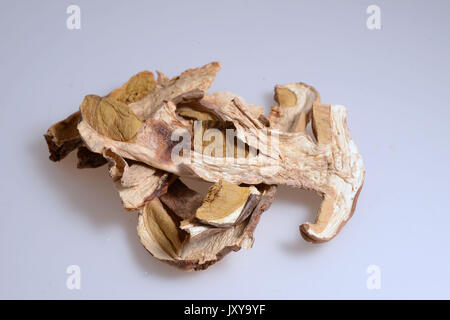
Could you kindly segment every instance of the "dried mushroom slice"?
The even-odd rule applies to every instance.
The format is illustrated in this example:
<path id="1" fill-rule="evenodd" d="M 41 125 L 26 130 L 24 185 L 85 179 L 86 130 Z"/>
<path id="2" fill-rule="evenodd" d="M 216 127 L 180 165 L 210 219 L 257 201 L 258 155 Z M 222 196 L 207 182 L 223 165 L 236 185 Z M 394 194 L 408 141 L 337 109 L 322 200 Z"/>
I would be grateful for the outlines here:
<path id="1" fill-rule="evenodd" d="M 159 72 L 156 82 L 151 72 L 140 73 L 106 97 L 87 96 L 81 107 L 81 115 L 73 114 L 45 137 L 50 147 L 60 158 L 79 146 L 79 166 L 98 166 L 104 157 L 110 161 L 110 172 L 126 208 L 130 210 L 140 209 L 138 232 L 145 247 L 158 259 L 188 270 L 202 270 L 220 260 L 228 252 L 251 247 L 253 240 L 253 232 L 261 214 L 272 203 L 276 190 L 275 183 L 317 191 L 324 198 L 315 223 L 306 223 L 300 226 L 301 235 L 309 242 L 323 242 L 333 238 L 352 215 L 363 183 L 365 171 L 361 156 L 348 131 L 345 107 L 321 104 L 319 95 L 315 89 L 302 83 L 294 83 L 275 87 L 275 100 L 278 105 L 273 107 L 267 119 L 262 108 L 251 104 L 231 93 L 204 94 L 220 68 L 220 63 L 213 62 L 200 68 L 191 69 L 172 79 Z M 238 152 L 223 155 L 230 145 L 224 132 L 234 128 L 236 139 L 244 145 L 246 157 L 248 150 L 257 150 L 254 156 L 240 162 Z M 214 183 L 204 199 L 197 193 L 184 185 L 177 177 L 196 177 Z M 193 135 L 191 148 L 182 151 L 183 157 L 175 161 L 172 156 L 179 143 L 171 138 L 181 132 Z M 205 128 L 216 132 L 211 141 L 223 140 L 223 147 L 210 152 L 212 143 L 205 143 Z M 305 131 L 306 125 L 311 119 L 317 143 Z M 77 132 L 83 138 L 76 146 Z M 200 131 L 195 127 L 199 122 L 203 125 Z"/>
<path id="2" fill-rule="evenodd" d="M 88 95 L 85 98 L 80 108 L 82 118 L 95 130 L 100 134 L 116 141 L 128 141 L 133 138 L 142 126 L 143 123 L 139 120 L 128 105 L 119 101 L 109 98 L 103 98 L 93 95 Z"/>
<path id="3" fill-rule="evenodd" d="M 178 259 L 182 241 L 180 237 L 179 230 L 174 220 L 166 210 L 157 198 L 146 204 L 139 217 L 138 232 L 145 247 L 155 256 L 160 259 Z"/>
<path id="4" fill-rule="evenodd" d="M 149 71 L 144 71 L 135 75 L 127 82 L 120 88 L 113 90 L 108 96 L 108 97 L 124 103 L 128 104 L 139 101 L 155 89 L 156 83 L 153 73 Z"/>
<path id="5" fill-rule="evenodd" d="M 250 152 L 249 147 L 237 137 L 234 135 L 235 129 L 234 124 L 230 121 L 225 121 L 221 120 L 214 110 L 220 109 L 221 105 L 233 100 L 237 96 L 229 92 L 219 92 L 211 94 L 204 94 L 204 96 L 197 95 L 197 99 L 192 99 L 188 101 L 179 102 L 172 100 L 176 106 L 176 114 L 182 117 L 193 120 L 197 120 L 194 125 L 193 132 L 193 149 L 200 153 L 221 157 L 247 158 Z M 252 104 L 245 104 L 249 112 L 256 122 L 260 123 L 264 126 L 271 126 L 263 113 L 265 108 Z"/>
<path id="6" fill-rule="evenodd" d="M 193 134 L 193 150 L 202 154 L 217 157 L 224 157 L 245 158 L 249 156 L 249 147 L 243 142 L 236 138 L 234 134 L 235 130 L 233 123 L 229 121 L 213 120 L 205 120 L 201 121 L 197 121 L 194 125 Z"/>
<path id="7" fill-rule="evenodd" d="M 77 155 L 78 160 L 77 164 L 77 168 L 79 169 L 88 168 L 96 168 L 102 166 L 107 163 L 107 159 L 106 159 L 100 154 L 92 152 L 89 149 L 82 145 L 78 148 Z"/>
<path id="8" fill-rule="evenodd" d="M 169 185 L 176 177 L 169 173 L 161 170 L 155 169 L 145 164 L 126 160 L 119 156 L 109 149 L 104 152 L 103 156 L 110 161 L 109 172 L 113 180 L 120 197 L 123 205 L 126 210 L 131 211 L 139 210 L 148 202 L 158 197 L 166 192 Z"/>
<path id="9" fill-rule="evenodd" d="M 274 198 L 275 188 L 270 186 L 260 186 L 261 199 L 251 213 L 249 217 L 238 224 L 227 228 L 219 228 L 201 224 L 191 219 L 181 221 L 179 225 L 175 222 L 173 217 L 165 206 L 160 206 L 156 199 L 147 205 L 139 214 L 138 233 L 145 248 L 155 257 L 164 262 L 188 271 L 205 269 L 219 261 L 227 254 L 232 251 L 237 251 L 242 248 L 250 249 L 253 243 L 253 233 L 260 216 L 263 211 L 267 210 Z M 181 241 L 181 247 L 177 246 Z M 158 213 L 159 219 L 155 218 Z"/>
<path id="10" fill-rule="evenodd" d="M 322 112 L 313 112 L 313 121 L 327 123 L 316 127 L 317 137 L 321 136 L 321 131 L 326 131 L 329 138 L 325 143 L 316 143 L 305 132 L 285 133 L 265 128 L 262 124 L 252 117 L 245 104 L 235 98 L 231 103 L 218 107 L 211 105 L 212 110 L 224 121 L 232 121 L 237 131 L 237 137 L 251 145 L 256 141 L 258 145 L 253 145 L 260 151 L 256 160 L 239 163 L 235 161 L 226 161 L 222 158 L 200 155 L 195 150 L 191 152 L 191 157 L 184 157 L 175 163 L 169 156 L 175 146 L 169 141 L 152 140 L 148 137 L 155 137 L 161 130 L 161 123 L 151 121 L 147 121 L 143 130 L 138 132 L 135 143 L 122 143 L 103 137 L 81 122 L 78 127 L 85 142 L 94 148 L 114 148 L 118 154 L 126 154 L 134 159 L 180 176 L 196 176 L 206 181 L 215 182 L 223 179 L 236 184 L 282 184 L 309 190 L 314 190 L 332 202 L 332 214 L 326 215 L 319 214 L 320 220 L 327 218 L 323 228 L 315 229 L 310 225 L 306 225 L 302 230 L 311 241 L 319 242 L 328 240 L 335 236 L 345 222 L 349 219 L 357 193 L 362 185 L 365 170 L 361 157 L 355 144 L 349 135 L 346 123 L 346 111 L 344 107 L 335 105 L 327 106 L 315 104 L 313 108 L 323 108 Z M 168 101 L 158 111 L 160 116 L 164 118 L 164 136 L 169 137 L 177 130 L 190 130 L 177 120 L 174 104 Z M 273 136 L 279 138 L 275 146 L 271 146 Z"/>
<path id="11" fill-rule="evenodd" d="M 47 143 L 50 155 L 49 158 L 53 161 L 59 161 L 64 158 L 72 151 L 82 145 L 82 141 L 78 132 L 77 126 L 81 116 L 80 112 L 75 112 L 65 119 L 61 121 L 56 123 L 50 127 L 44 137 Z"/>
<path id="12" fill-rule="evenodd" d="M 196 211 L 195 216 L 200 222 L 219 227 L 226 227 L 234 225 L 240 222 L 248 217 L 255 207 L 260 198 L 260 192 L 253 186 L 245 187 L 241 187 L 221 179 L 220 181 L 211 186 L 208 193 L 203 201 L 202 205 Z"/>
<path id="13" fill-rule="evenodd" d="M 319 93 L 312 87 L 303 83 L 290 83 L 292 84 L 280 85 L 275 86 L 275 90 L 274 99 L 279 105 L 272 107 L 269 119 L 272 124 L 271 128 L 278 129 L 289 132 L 304 132 L 310 117 L 310 113 L 313 103 L 320 103 L 320 98 Z"/>

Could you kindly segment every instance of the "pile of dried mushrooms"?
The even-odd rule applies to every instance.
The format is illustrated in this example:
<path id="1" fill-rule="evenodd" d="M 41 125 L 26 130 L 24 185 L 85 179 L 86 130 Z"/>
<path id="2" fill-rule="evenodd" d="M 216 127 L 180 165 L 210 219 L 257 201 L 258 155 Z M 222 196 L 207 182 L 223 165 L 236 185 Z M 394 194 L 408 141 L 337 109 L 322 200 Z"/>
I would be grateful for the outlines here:
<path id="1" fill-rule="evenodd" d="M 300 233 L 305 240 L 318 244 L 332 239 L 352 216 L 364 179 L 365 171 L 362 159 L 346 125 L 346 110 L 343 106 L 322 104 L 319 94 L 314 88 L 301 82 L 275 86 L 275 103 L 268 116 L 264 116 L 264 108 L 246 102 L 243 98 L 229 92 L 206 93 L 221 67 L 220 63 L 213 62 L 199 68 L 190 69 L 171 79 L 157 70 L 157 77 L 150 71 L 140 72 L 106 96 L 89 95 L 85 97 L 78 111 L 51 126 L 45 135 L 52 161 L 58 161 L 77 149 L 78 168 L 95 168 L 108 164 L 109 173 L 126 210 L 139 212 L 137 231 L 144 247 L 157 259 L 186 270 L 204 270 L 230 252 L 252 247 L 253 233 L 263 211 L 267 210 L 274 199 L 278 184 L 316 191 L 324 198 L 314 223 L 308 222 L 300 226 Z M 191 189 L 182 181 L 183 177 L 197 178 L 212 183 L 205 196 Z M 314 138 L 305 131 L 309 121 L 312 126 Z"/>

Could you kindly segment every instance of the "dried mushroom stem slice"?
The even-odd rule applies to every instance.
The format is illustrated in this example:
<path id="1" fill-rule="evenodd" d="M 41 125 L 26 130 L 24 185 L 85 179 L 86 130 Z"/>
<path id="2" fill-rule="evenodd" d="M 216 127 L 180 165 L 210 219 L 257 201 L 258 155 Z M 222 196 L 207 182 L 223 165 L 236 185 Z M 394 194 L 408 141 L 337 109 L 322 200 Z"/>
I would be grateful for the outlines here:
<path id="1" fill-rule="evenodd" d="M 196 211 L 195 216 L 200 222 L 219 227 L 228 227 L 236 224 L 247 218 L 255 207 L 260 197 L 260 193 L 254 186 L 242 187 L 228 182 L 224 180 L 220 180 L 220 181 L 211 186 L 202 204 Z"/>

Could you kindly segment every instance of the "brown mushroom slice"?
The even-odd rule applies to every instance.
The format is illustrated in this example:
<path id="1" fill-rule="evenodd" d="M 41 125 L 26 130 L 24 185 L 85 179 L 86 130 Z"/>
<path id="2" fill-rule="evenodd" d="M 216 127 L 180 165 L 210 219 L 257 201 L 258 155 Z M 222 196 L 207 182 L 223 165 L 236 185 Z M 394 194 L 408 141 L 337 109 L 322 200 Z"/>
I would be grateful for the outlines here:
<path id="1" fill-rule="evenodd" d="M 153 109 L 166 99 L 171 99 L 185 92 L 198 88 L 205 90 L 209 88 L 220 68 L 220 63 L 214 62 L 195 69 L 189 69 L 173 79 L 169 79 L 165 75 L 158 71 L 158 78 L 156 83 L 152 72 L 144 71 L 137 74 L 132 77 L 120 88 L 114 90 L 106 96 L 124 103 L 133 105 L 132 109 L 141 119 L 145 119 L 152 113 Z M 56 123 L 50 127 L 44 136 L 49 148 L 50 156 L 50 160 L 55 161 L 59 161 L 64 158 L 72 151 L 83 145 L 77 129 L 77 125 L 80 119 L 80 112 L 77 111 L 65 119 Z M 79 168 L 85 168 L 90 167 L 90 162 L 86 152 L 81 153 L 85 158 L 79 160 Z M 145 102 L 138 104 L 145 97 Z M 93 164 L 100 164 L 97 160 Z"/>
<path id="2" fill-rule="evenodd" d="M 220 181 L 211 186 L 202 204 L 196 211 L 195 216 L 200 222 L 219 227 L 226 227 L 234 225 L 245 219 L 252 212 L 260 198 L 260 193 L 255 186 L 241 187 L 223 180 Z"/>
<path id="3" fill-rule="evenodd" d="M 82 146 L 82 141 L 76 128 L 81 116 L 80 111 L 77 111 L 64 120 L 56 123 L 50 127 L 44 137 L 47 142 L 50 154 L 51 161 L 59 161 L 64 158 L 72 151 L 80 147 L 84 147 L 78 153 L 78 168 L 94 168 L 102 165 L 106 162 L 91 152 L 85 147 Z M 148 71 L 144 71 L 137 74 L 130 78 L 121 88 L 113 90 L 108 96 L 125 103 L 135 102 L 150 92 L 155 85 L 153 74 Z"/>

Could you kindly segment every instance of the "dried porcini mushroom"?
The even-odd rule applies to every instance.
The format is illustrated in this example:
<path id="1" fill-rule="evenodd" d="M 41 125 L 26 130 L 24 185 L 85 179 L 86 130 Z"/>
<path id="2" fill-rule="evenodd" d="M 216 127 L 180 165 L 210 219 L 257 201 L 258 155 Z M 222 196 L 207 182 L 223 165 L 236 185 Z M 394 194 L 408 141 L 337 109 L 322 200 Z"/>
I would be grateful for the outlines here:
<path id="1" fill-rule="evenodd" d="M 220 260 L 229 252 L 252 247 L 253 233 L 262 212 L 268 208 L 274 199 L 277 184 L 317 191 L 324 199 L 315 222 L 302 224 L 299 231 L 305 240 L 317 243 L 327 241 L 335 236 L 352 215 L 365 175 L 364 164 L 356 146 L 349 134 L 346 122 L 346 110 L 343 106 L 322 104 L 318 92 L 302 82 L 276 86 L 274 98 L 277 104 L 273 106 L 268 117 L 264 117 L 264 109 L 246 102 L 243 98 L 228 92 L 206 93 L 220 67 L 220 63 L 214 62 L 200 68 L 190 69 L 171 79 L 159 72 L 156 82 L 150 72 L 139 73 L 105 98 L 87 96 L 80 113 L 72 115 L 47 133 L 46 139 L 54 159 L 60 159 L 73 149 L 79 148 L 79 166 L 94 167 L 100 165 L 103 158 L 108 160 L 110 173 L 126 210 L 139 210 L 138 233 L 145 248 L 157 259 L 186 270 L 203 270 Z M 245 146 L 245 154 L 254 149 L 254 156 L 240 160 L 235 148 L 235 153 L 207 152 L 216 139 L 222 139 L 226 148 L 232 144 L 224 135 L 227 129 L 234 130 L 236 140 Z M 213 183 L 207 195 L 203 197 L 183 184 L 178 177 L 192 177 Z M 179 143 L 171 138 L 179 132 L 191 133 L 191 147 L 176 162 L 171 156 Z M 218 135 L 205 141 L 205 129 L 215 129 Z M 317 143 L 305 131 L 310 120 Z M 199 122 L 202 126 L 200 131 L 195 127 Z"/>
<path id="2" fill-rule="evenodd" d="M 81 139 L 78 132 L 77 126 L 81 116 L 80 112 L 75 112 L 65 119 L 52 125 L 44 136 L 47 143 L 50 154 L 50 160 L 54 161 L 58 161 L 64 158 L 68 154 L 72 151 L 79 147 L 82 143 Z"/>
<path id="3" fill-rule="evenodd" d="M 85 120 L 91 127 L 102 135 L 117 141 L 128 141 L 133 138 L 142 126 L 142 122 L 137 118 L 131 109 L 126 104 L 111 98 L 103 98 L 93 95 L 88 95 L 85 98 L 80 108 L 83 120 Z"/>
<path id="4" fill-rule="evenodd" d="M 305 131 L 306 126 L 310 118 L 310 113 L 313 103 L 320 103 L 320 97 L 317 91 L 312 87 L 303 83 L 290 83 L 292 84 L 280 85 L 275 86 L 275 91 L 274 98 L 278 105 L 272 108 L 269 118 L 270 121 L 276 123 L 272 128 L 279 129 L 290 132 L 294 131 L 296 132 Z"/>
<path id="5" fill-rule="evenodd" d="M 153 256 L 162 261 L 188 271 L 193 270 L 204 270 L 220 260 L 229 252 L 251 247 L 253 243 L 253 232 L 263 211 L 267 210 L 274 198 L 275 188 L 268 186 L 259 186 L 261 197 L 259 201 L 246 218 L 239 223 L 226 227 L 219 227 L 203 224 L 193 217 L 196 208 L 192 207 L 190 213 L 191 218 L 183 220 L 173 213 L 181 209 L 182 203 L 180 202 L 170 208 L 162 201 L 160 202 L 156 199 L 146 205 L 139 215 L 138 233 L 144 246 Z M 168 192 L 165 196 L 169 198 L 175 197 L 178 192 L 172 193 L 170 186 Z M 189 189 L 181 181 L 177 180 L 179 184 L 176 189 Z"/>
<path id="6" fill-rule="evenodd" d="M 242 221 L 243 219 L 247 218 L 258 202 L 260 192 L 253 186 L 245 187 L 241 187 L 223 180 L 221 180 L 209 188 L 209 191 L 200 207 L 196 211 L 195 216 L 200 222 L 215 226 L 230 226 Z"/>

